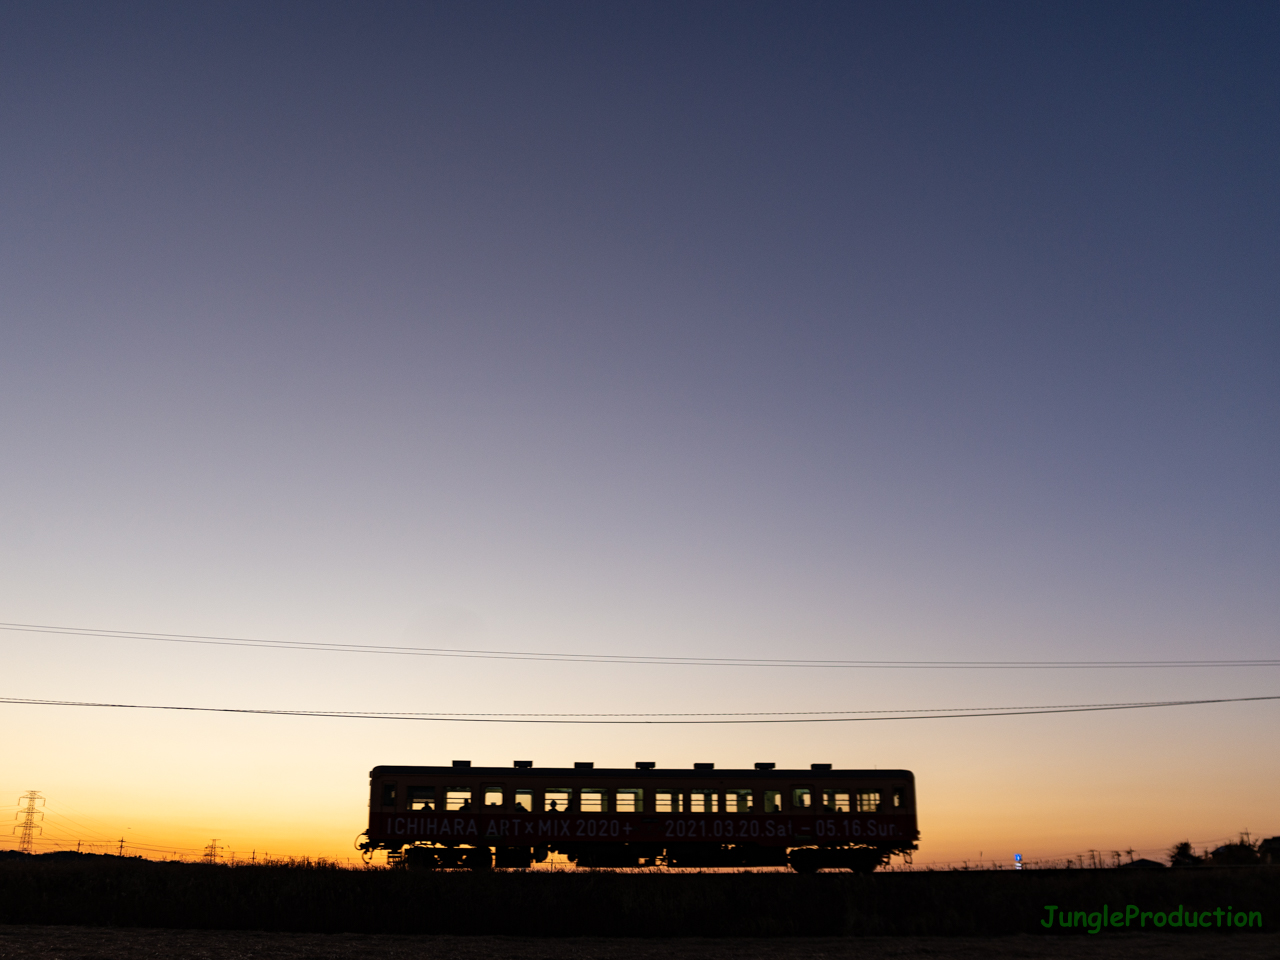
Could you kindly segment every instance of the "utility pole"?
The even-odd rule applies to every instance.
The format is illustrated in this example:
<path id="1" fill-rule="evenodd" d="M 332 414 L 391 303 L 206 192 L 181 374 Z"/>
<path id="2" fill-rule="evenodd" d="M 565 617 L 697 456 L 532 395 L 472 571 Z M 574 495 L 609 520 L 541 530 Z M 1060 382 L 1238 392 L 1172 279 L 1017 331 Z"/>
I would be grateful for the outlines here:
<path id="1" fill-rule="evenodd" d="M 123 848 L 124 838 L 122 837 L 119 841 L 118 857 L 123 855 Z"/>
<path id="2" fill-rule="evenodd" d="M 25 809 L 20 809 L 15 819 L 22 814 L 23 820 L 19 827 L 14 829 L 20 830 L 20 851 L 27 854 L 33 854 L 33 837 L 38 832 L 42 832 L 42 828 L 36 825 L 37 814 L 43 820 L 44 814 L 36 810 L 36 803 L 43 805 L 45 800 L 38 791 L 29 791 L 18 799 L 20 805 L 24 800 L 28 803 Z"/>

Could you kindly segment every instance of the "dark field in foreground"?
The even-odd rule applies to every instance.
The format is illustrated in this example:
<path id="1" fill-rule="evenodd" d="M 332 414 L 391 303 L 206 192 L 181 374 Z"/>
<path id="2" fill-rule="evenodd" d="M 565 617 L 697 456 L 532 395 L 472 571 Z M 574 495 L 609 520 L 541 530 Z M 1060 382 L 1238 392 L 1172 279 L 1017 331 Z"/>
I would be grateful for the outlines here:
<path id="1" fill-rule="evenodd" d="M 665 938 L 650 939 L 462 937 L 353 934 L 307 934 L 68 927 L 0 927 L 0 960 L 152 960 L 157 957 L 217 960 L 475 960 L 753 960 L 867 960 L 878 958 L 897 960 L 1039 960 L 1214 960 L 1228 954 L 1238 960 L 1272 960 L 1280 955 L 1280 935 L 1270 934 L 1234 938 L 1229 945 L 1219 937 L 1195 938 L 1165 934 L 1147 936 L 952 938 L 908 937 L 735 939 Z"/>
<path id="2" fill-rule="evenodd" d="M 1088 940 L 1124 935 L 1138 943 L 1159 935 L 1235 946 L 1280 924 L 1280 869 L 1263 866 L 1155 871 L 1093 870 L 845 874 L 626 874 L 606 872 L 524 873 L 418 873 L 396 870 L 346 870 L 281 865 L 232 867 L 99 857 L 52 861 L 41 858 L 0 861 L 0 923 L 226 930 L 491 936 L 662 938 L 696 937 L 1049 936 L 1041 925 L 1048 903 L 1073 911 L 1123 910 L 1129 904 L 1145 912 L 1177 909 L 1255 911 L 1261 914 L 1262 931 L 1222 928 L 1156 932 L 1151 927 L 1090 935 L 1080 928 L 1052 931 L 1059 937 Z"/>

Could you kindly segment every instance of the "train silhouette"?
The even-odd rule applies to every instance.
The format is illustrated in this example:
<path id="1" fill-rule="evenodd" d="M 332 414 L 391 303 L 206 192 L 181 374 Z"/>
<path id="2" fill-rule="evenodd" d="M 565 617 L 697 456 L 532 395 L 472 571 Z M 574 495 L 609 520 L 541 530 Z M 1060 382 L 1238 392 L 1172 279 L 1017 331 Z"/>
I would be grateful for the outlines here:
<path id="1" fill-rule="evenodd" d="M 655 763 L 639 762 L 634 768 L 596 769 L 592 763 L 576 763 L 573 768 L 535 768 L 531 761 L 516 761 L 513 767 L 473 767 L 469 761 L 454 761 L 451 766 L 376 766 L 370 773 L 369 826 L 358 845 L 368 857 L 376 850 L 387 850 L 388 862 L 416 869 L 460 868 L 527 868 L 556 852 L 582 867 L 755 867 L 788 865 L 801 874 L 829 867 L 870 873 L 896 853 L 909 857 L 919 838 L 913 773 L 905 770 L 833 770 L 830 764 L 814 764 L 808 769 L 776 769 L 773 763 L 756 763 L 754 769 L 715 769 L 712 763 L 697 763 L 690 769 L 657 769 Z"/>

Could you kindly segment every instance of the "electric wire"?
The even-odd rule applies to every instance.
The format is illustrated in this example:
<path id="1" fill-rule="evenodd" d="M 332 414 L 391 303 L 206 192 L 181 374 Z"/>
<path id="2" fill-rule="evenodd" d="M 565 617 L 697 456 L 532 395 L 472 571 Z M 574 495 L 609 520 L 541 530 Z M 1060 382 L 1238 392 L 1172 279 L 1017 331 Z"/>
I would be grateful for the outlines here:
<path id="1" fill-rule="evenodd" d="M 148 838 L 116 838 L 119 829 L 78 811 L 74 817 L 69 812 L 72 808 L 62 803 L 45 805 L 45 822 L 54 829 L 42 835 L 40 842 L 45 845 L 76 842 L 88 847 L 104 848 L 109 852 L 115 851 L 120 843 L 128 850 L 142 850 L 149 853 L 182 852 L 191 855 L 200 855 L 200 849 L 178 845 L 157 843 Z"/>
<path id="2" fill-rule="evenodd" d="M 77 707 L 342 719 L 382 720 L 404 722 L 532 724 L 587 725 L 713 725 L 876 722 L 898 720 L 961 719 L 990 717 L 1070 714 L 1280 700 L 1280 695 L 1100 704 L 1004 708 L 961 708 L 947 712 L 923 710 L 881 711 L 843 711 L 829 715 L 796 714 L 785 716 L 720 715 L 714 719 L 674 719 L 667 715 L 629 715 L 632 719 L 623 719 L 615 715 L 598 715 L 593 719 L 530 715 L 413 714 L 323 710 L 299 710 L 119 703 L 0 697 L 0 702 L 16 705 Z"/>
<path id="3" fill-rule="evenodd" d="M 272 640 L 237 637 L 177 634 L 0 622 L 0 631 L 188 644 L 299 651 L 446 658 L 633 665 L 815 669 L 945 669 L 949 670 L 1208 668 L 1280 667 L 1280 659 L 1256 658 L 1230 659 L 1134 660 L 866 660 L 655 656 L 644 655 L 493 650 Z"/>

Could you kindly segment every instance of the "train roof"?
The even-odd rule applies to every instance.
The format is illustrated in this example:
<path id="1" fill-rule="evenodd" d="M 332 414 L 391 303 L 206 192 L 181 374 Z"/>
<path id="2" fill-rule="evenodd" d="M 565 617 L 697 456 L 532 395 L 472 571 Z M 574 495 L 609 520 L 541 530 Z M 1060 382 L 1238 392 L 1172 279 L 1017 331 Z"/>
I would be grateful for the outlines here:
<path id="1" fill-rule="evenodd" d="M 708 764 L 701 764 L 691 768 L 658 768 L 638 765 L 634 768 L 605 768 L 582 764 L 571 767 L 537 767 L 533 766 L 489 767 L 472 766 L 468 761 L 456 761 L 446 766 L 379 765 L 370 772 L 370 778 L 393 776 L 478 776 L 488 778 L 544 778 L 548 777 L 585 779 L 604 778 L 686 779 L 725 778 L 782 779 L 914 779 L 912 771 L 900 769 L 834 769 L 825 764 L 816 764 L 808 768 L 747 768 L 716 768 Z"/>

